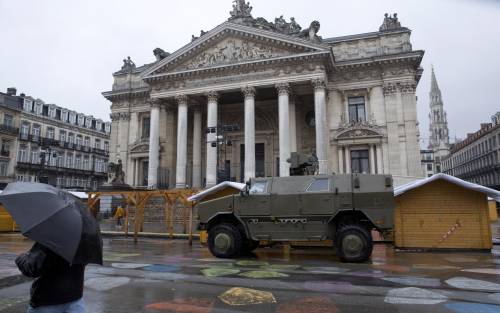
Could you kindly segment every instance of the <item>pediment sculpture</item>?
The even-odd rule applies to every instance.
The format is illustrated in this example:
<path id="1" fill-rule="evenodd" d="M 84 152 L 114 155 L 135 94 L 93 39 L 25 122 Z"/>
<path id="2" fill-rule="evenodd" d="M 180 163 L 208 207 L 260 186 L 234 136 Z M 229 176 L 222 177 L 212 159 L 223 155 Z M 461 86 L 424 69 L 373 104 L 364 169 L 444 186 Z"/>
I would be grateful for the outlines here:
<path id="1" fill-rule="evenodd" d="M 187 70 L 202 68 L 218 65 L 231 64 L 246 61 L 265 59 L 287 55 L 289 52 L 268 46 L 253 42 L 234 39 L 231 39 L 220 43 L 216 46 L 201 53 L 183 65 L 180 66 L 180 69 Z"/>

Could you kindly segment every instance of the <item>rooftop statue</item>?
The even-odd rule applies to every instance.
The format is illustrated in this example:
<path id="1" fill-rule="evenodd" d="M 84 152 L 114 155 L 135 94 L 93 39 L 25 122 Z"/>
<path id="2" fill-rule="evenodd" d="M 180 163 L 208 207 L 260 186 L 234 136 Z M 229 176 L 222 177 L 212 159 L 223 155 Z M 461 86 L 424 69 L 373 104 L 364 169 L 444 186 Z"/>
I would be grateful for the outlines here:
<path id="1" fill-rule="evenodd" d="M 310 25 L 310 27 L 306 29 L 301 31 L 298 35 L 298 37 L 308 39 L 312 41 L 321 41 L 322 39 L 321 37 L 317 35 L 320 29 L 320 23 L 317 21 L 313 21 Z"/>
<path id="2" fill-rule="evenodd" d="M 251 12 L 253 8 L 251 7 L 249 2 L 247 3 L 243 0 L 234 0 L 233 3 L 233 10 L 230 12 L 231 16 L 230 21 L 231 19 L 244 18 L 250 18 L 252 17 Z"/>
<path id="3" fill-rule="evenodd" d="M 387 31 L 402 28 L 401 24 L 398 19 L 397 14 L 397 13 L 392 14 L 394 15 L 390 15 L 387 13 L 385 13 L 385 16 L 384 21 L 379 30 L 382 32 L 383 31 Z"/>
<path id="4" fill-rule="evenodd" d="M 123 170 L 123 167 L 121 159 L 118 159 L 117 163 L 110 162 L 108 165 L 108 170 L 107 168 L 108 174 L 108 184 L 125 184 L 125 174 Z"/>
<path id="5" fill-rule="evenodd" d="M 171 54 L 167 52 L 166 52 L 162 49 L 161 48 L 157 48 L 153 50 L 153 53 L 156 58 L 157 61 L 159 61 L 169 56 Z"/>
<path id="6" fill-rule="evenodd" d="M 136 67 L 135 63 L 131 60 L 130 56 L 128 56 L 127 59 L 124 59 L 123 62 L 124 63 L 121 69 L 122 70 L 131 70 L 136 68 Z"/>

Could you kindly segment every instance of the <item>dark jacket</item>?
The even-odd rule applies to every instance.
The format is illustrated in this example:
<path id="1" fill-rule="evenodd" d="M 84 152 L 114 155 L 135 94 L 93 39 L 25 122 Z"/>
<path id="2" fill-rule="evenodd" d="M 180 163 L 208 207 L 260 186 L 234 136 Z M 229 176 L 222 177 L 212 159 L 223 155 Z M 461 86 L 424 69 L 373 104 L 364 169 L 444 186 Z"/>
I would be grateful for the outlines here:
<path id="1" fill-rule="evenodd" d="M 79 300 L 83 296 L 84 278 L 85 265 L 72 265 L 62 258 L 40 244 L 36 243 L 28 252 L 21 255 L 15 261 L 19 269 L 26 277 L 37 278 L 33 283 L 31 289 L 31 298 L 30 305 L 35 308 L 40 306 L 57 305 L 63 304 Z"/>

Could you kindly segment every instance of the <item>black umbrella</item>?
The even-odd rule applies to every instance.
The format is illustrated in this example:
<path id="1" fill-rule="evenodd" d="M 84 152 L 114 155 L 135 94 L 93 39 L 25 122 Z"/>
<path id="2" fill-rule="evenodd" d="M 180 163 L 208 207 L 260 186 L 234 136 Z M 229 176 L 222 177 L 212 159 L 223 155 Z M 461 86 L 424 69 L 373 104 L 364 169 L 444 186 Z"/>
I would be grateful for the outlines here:
<path id="1" fill-rule="evenodd" d="M 102 241 L 98 223 L 87 207 L 71 194 L 46 184 L 17 182 L 8 184 L 0 196 L 0 201 L 10 213 L 24 235 L 29 238 L 45 246 L 72 264 L 86 264 L 91 263 L 102 264 Z"/>

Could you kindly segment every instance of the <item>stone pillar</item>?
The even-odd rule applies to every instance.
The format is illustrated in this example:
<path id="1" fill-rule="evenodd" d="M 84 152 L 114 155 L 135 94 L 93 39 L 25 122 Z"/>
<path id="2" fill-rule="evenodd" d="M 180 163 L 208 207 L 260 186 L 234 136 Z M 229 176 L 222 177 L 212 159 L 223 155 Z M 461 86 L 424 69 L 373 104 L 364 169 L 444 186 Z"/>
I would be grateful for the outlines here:
<path id="1" fill-rule="evenodd" d="M 382 153 L 382 149 L 381 145 L 376 145 L 375 147 L 376 151 L 377 163 L 377 172 L 378 174 L 382 174 L 384 173 L 383 164 Z"/>
<path id="2" fill-rule="evenodd" d="M 159 145 L 159 125 L 160 103 L 160 99 L 153 99 L 151 102 L 150 127 L 149 150 L 149 156 L 148 179 L 148 187 L 153 189 L 157 188 L 158 180 L 159 153 L 160 148 Z"/>
<path id="3" fill-rule="evenodd" d="M 339 174 L 343 174 L 344 172 L 344 162 L 343 147 L 339 146 L 338 149 L 338 154 L 339 170 Z"/>
<path id="4" fill-rule="evenodd" d="M 290 88 L 289 84 L 285 83 L 281 83 L 276 85 L 278 92 L 279 97 L 278 101 L 279 109 L 279 155 L 280 159 L 279 170 L 280 168 L 279 177 L 285 177 L 290 176 L 290 165 L 287 161 L 290 157 L 290 128 L 289 105 L 289 98 Z"/>
<path id="5" fill-rule="evenodd" d="M 206 173 L 206 187 L 214 187 L 217 183 L 217 144 L 212 148 L 212 143 L 217 142 L 217 131 L 213 132 L 207 133 L 207 150 Z M 217 92 L 212 91 L 207 94 L 208 103 L 207 110 L 207 128 L 213 128 L 217 129 L 218 119 L 218 98 L 219 96 Z"/>
<path id="6" fill-rule="evenodd" d="M 316 153 L 318 158 L 319 168 L 319 174 L 329 174 L 328 163 L 328 149 L 327 149 L 329 140 L 328 139 L 327 125 L 326 98 L 326 84 L 324 80 L 320 79 L 316 79 L 312 81 L 314 88 L 315 110 L 316 136 Z"/>
<path id="7" fill-rule="evenodd" d="M 188 116 L 188 97 L 185 95 L 180 95 L 176 97 L 178 104 L 178 111 L 177 134 L 177 149 L 176 172 L 176 188 L 181 189 L 186 188 L 186 181 L 187 159 L 187 138 Z"/>
<path id="8" fill-rule="evenodd" d="M 195 108 L 194 112 L 193 127 L 193 176 L 192 181 L 193 179 L 192 186 L 194 188 L 202 188 L 202 183 L 201 166 L 202 168 L 201 159 L 201 152 L 202 130 L 202 113 L 200 108 Z"/>
<path id="9" fill-rule="evenodd" d="M 351 174 L 351 156 L 349 147 L 347 147 L 346 146 L 345 151 L 346 168 L 345 173 L 347 174 Z"/>
<path id="10" fill-rule="evenodd" d="M 138 140 L 139 126 L 139 120 L 138 113 L 136 112 L 131 112 L 130 115 L 129 135 L 129 139 L 128 140 L 129 144 L 133 144 L 134 143 Z"/>
<path id="11" fill-rule="evenodd" d="M 290 128 L 290 152 L 297 152 L 297 133 L 296 129 L 297 125 L 296 120 L 296 105 L 295 98 L 293 95 L 290 97 L 289 108 L 289 112 L 290 120 L 289 124 Z"/>
<path id="12" fill-rule="evenodd" d="M 245 139 L 244 137 L 245 146 L 244 176 L 245 182 L 251 178 L 255 177 L 256 166 L 255 161 L 255 95 L 256 91 L 254 87 L 246 87 L 242 89 L 244 95 L 245 133 Z"/>
<path id="13" fill-rule="evenodd" d="M 369 146 L 370 158 L 369 162 L 370 164 L 370 173 L 372 174 L 376 174 L 375 159 L 375 145 L 371 145 Z"/>

